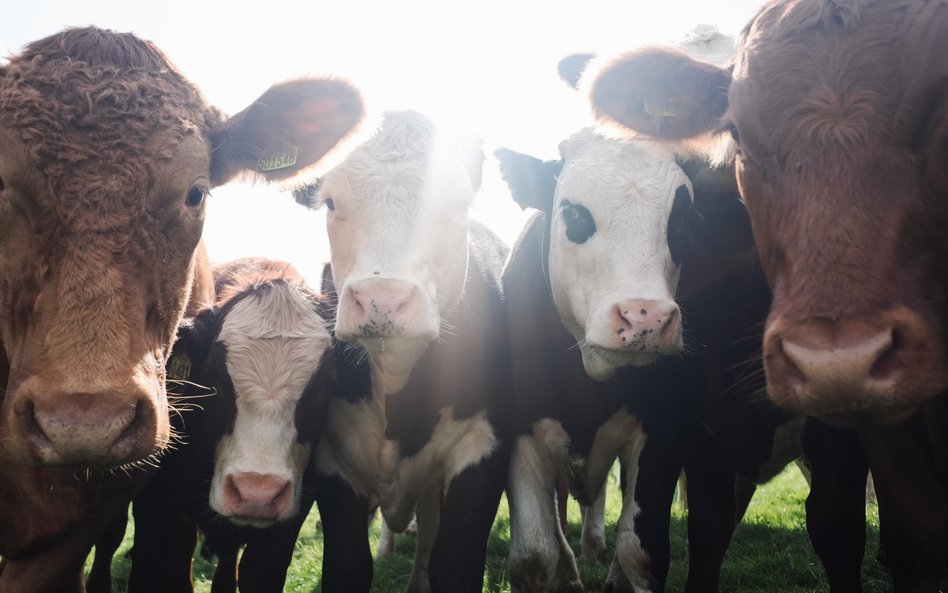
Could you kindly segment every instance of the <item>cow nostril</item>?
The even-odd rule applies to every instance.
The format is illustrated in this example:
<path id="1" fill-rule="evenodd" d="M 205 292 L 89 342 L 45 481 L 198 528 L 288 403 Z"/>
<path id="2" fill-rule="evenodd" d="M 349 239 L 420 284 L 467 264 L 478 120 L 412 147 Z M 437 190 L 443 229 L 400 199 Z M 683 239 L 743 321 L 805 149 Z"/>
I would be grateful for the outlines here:
<path id="1" fill-rule="evenodd" d="M 412 286 L 408 292 L 406 297 L 397 305 L 396 310 L 397 313 L 406 313 L 411 306 L 415 299 L 417 294 L 417 286 Z"/>
<path id="2" fill-rule="evenodd" d="M 876 359 L 870 368 L 869 375 L 872 379 L 879 380 L 883 380 L 898 372 L 899 366 L 899 353 L 904 343 L 904 338 L 901 331 L 897 328 L 893 328 L 891 331 L 889 344 L 881 348 Z"/>
<path id="3" fill-rule="evenodd" d="M 792 356 L 788 355 L 784 347 L 784 340 L 778 337 L 777 342 L 779 360 L 783 363 L 785 378 L 789 385 L 795 387 L 801 387 L 807 383 L 806 377 L 801 368 L 797 365 Z"/>
<path id="4" fill-rule="evenodd" d="M 227 475 L 224 482 L 222 497 L 225 505 L 229 509 L 235 509 L 239 507 L 242 499 L 232 475 Z"/>

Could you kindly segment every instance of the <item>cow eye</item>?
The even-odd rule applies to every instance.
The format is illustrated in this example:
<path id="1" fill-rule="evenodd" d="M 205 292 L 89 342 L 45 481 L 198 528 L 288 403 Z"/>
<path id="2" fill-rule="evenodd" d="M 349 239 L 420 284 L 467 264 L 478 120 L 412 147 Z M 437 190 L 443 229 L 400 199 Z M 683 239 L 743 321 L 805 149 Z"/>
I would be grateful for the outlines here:
<path id="1" fill-rule="evenodd" d="M 328 197 L 324 199 L 324 202 L 326 206 L 329 211 L 333 211 L 335 210 L 335 206 L 334 201 L 332 198 Z"/>
<path id="2" fill-rule="evenodd" d="M 193 187 L 188 191 L 185 202 L 188 207 L 199 207 L 203 202 L 206 195 L 206 191 L 197 187 Z"/>
<path id="3" fill-rule="evenodd" d="M 3 181 L 2 177 L 0 177 L 0 191 L 2 191 L 5 189 L 5 185 Z"/>
<path id="4" fill-rule="evenodd" d="M 561 208 L 563 220 L 566 226 L 566 234 L 568 239 L 572 242 L 579 244 L 585 243 L 596 231 L 596 227 L 591 212 L 583 206 L 578 204 L 574 204 L 568 200 L 563 200 L 561 204 Z"/>
<path id="5" fill-rule="evenodd" d="M 726 127 L 728 131 L 735 143 L 740 144 L 740 136 L 736 126 L 734 124 L 730 124 Z"/>

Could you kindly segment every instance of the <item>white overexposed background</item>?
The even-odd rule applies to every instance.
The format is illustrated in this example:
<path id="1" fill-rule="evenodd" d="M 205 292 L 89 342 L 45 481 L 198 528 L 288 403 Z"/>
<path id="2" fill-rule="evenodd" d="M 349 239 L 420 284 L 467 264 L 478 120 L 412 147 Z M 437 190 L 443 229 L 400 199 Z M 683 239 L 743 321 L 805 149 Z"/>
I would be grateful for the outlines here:
<path id="1" fill-rule="evenodd" d="M 491 152 L 503 145 L 544 158 L 554 157 L 558 141 L 589 122 L 588 110 L 581 97 L 557 78 L 558 59 L 575 52 L 609 53 L 648 43 L 674 43 L 700 22 L 715 25 L 724 33 L 736 34 L 763 0 L 591 0 L 555 1 L 479 0 L 475 2 L 424 0 L 372 1 L 353 0 L 315 1 L 276 0 L 251 2 L 187 0 L 137 1 L 4 0 L 0 13 L 0 55 L 6 57 L 31 41 L 54 33 L 64 27 L 92 25 L 134 33 L 156 43 L 215 105 L 232 114 L 244 108 L 273 83 L 306 74 L 331 75 L 349 79 L 362 90 L 371 113 L 400 108 L 415 108 L 450 126 L 475 131 L 485 139 L 485 182 L 473 212 L 511 243 L 524 219 L 500 180 Z M 205 234 L 213 261 L 258 254 L 290 260 L 310 275 L 329 257 L 322 211 L 308 211 L 272 186 L 233 183 L 212 191 Z"/>

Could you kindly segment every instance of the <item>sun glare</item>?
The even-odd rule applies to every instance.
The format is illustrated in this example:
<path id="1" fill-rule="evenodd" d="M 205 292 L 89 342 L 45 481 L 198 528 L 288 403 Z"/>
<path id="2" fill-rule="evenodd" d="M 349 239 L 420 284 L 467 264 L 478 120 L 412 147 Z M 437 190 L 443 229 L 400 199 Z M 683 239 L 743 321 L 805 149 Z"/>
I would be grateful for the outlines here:
<path id="1" fill-rule="evenodd" d="M 736 33 L 762 0 L 738 0 L 722 4 L 702 0 L 549 2 L 488 0 L 472 3 L 414 0 L 387 2 L 359 0 L 325 3 L 289 1 L 273 5 L 274 10 L 240 10 L 221 0 L 206 2 L 167 0 L 161 10 L 119 0 L 83 3 L 60 0 L 41 0 L 37 3 L 13 3 L 5 11 L 0 36 L 11 50 L 67 26 L 95 25 L 135 33 L 155 42 L 219 107 L 232 114 L 249 104 L 274 82 L 306 74 L 331 75 L 349 79 L 362 89 L 370 113 L 406 108 L 419 110 L 446 126 L 474 132 L 483 137 L 486 156 L 484 183 L 472 213 L 512 243 L 525 217 L 509 197 L 491 153 L 500 145 L 548 159 L 556 155 L 558 141 L 591 122 L 582 97 L 558 79 L 556 65 L 561 58 L 576 52 L 610 53 L 644 44 L 674 42 L 698 23 L 712 23 L 726 33 Z M 236 183 L 214 190 L 205 234 L 214 261 L 245 255 L 263 255 L 301 261 L 315 270 L 329 257 L 322 213 L 306 211 L 288 196 L 262 184 L 251 186 Z"/>

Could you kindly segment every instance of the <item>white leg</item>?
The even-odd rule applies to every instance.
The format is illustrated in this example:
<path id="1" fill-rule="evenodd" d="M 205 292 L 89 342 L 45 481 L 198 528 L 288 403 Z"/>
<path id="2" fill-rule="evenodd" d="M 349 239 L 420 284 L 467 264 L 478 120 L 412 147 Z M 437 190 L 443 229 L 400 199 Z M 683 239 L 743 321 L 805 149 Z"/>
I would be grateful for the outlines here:
<path id="1" fill-rule="evenodd" d="M 581 561 L 591 565 L 599 565 L 604 561 L 606 552 L 604 517 L 606 498 L 606 489 L 605 486 L 591 506 L 581 506 L 582 520 L 581 549 L 582 548 Z"/>
<path id="2" fill-rule="evenodd" d="M 651 593 L 648 583 L 648 557 L 635 531 L 635 517 L 640 511 L 634 497 L 640 455 L 645 444 L 645 436 L 640 431 L 637 436 L 624 448 L 622 452 L 627 481 L 627 487 L 623 495 L 622 510 L 617 524 L 616 535 L 616 559 L 625 577 L 635 593 Z"/>
<path id="3" fill-rule="evenodd" d="M 555 478 L 550 461 L 541 453 L 535 440 L 527 435 L 519 439 L 514 447 L 508 477 L 507 493 L 511 516 L 511 534 L 509 558 L 509 572 L 511 588 L 514 593 L 544 593 L 549 583 L 562 580 L 571 567 L 575 573 L 575 581 L 579 582 L 578 572 L 575 568 L 575 562 L 559 527 L 555 498 Z M 560 554 L 569 554 L 564 566 L 561 561 Z"/>
<path id="4" fill-rule="evenodd" d="M 376 555 L 376 559 L 381 559 L 394 557 L 396 552 L 395 547 L 395 535 L 394 533 L 385 521 L 383 517 L 380 516 L 381 523 L 380 534 Z"/>
<path id="5" fill-rule="evenodd" d="M 439 530 L 442 495 L 442 487 L 438 484 L 429 488 L 423 496 L 418 500 L 415 519 L 417 526 L 415 559 L 409 584 L 407 589 L 407 593 L 430 593 L 431 589 L 428 570 L 430 555 Z"/>

